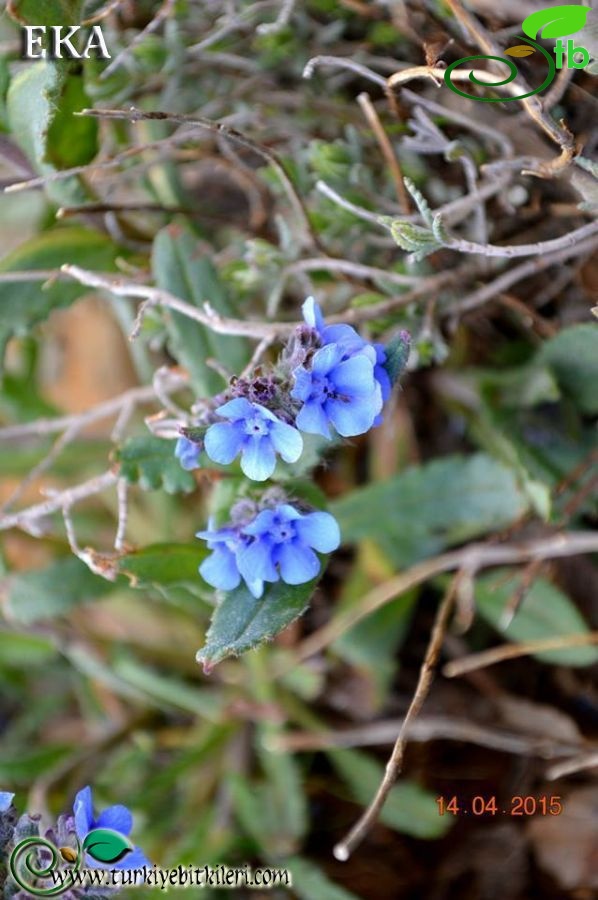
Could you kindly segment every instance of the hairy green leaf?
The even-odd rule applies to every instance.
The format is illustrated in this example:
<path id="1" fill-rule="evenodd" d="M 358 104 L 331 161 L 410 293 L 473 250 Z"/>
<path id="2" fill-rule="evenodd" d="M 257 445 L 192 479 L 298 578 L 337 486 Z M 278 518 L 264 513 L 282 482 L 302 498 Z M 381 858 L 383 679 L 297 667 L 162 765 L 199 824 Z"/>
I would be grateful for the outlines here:
<path id="1" fill-rule="evenodd" d="M 156 284 L 161 288 L 199 308 L 208 303 L 218 312 L 224 315 L 234 315 L 234 311 L 219 281 L 217 273 L 209 258 L 200 251 L 198 239 L 187 226 L 172 225 L 158 233 L 153 245 L 152 266 Z M 225 383 L 220 375 L 206 363 L 211 358 L 225 365 L 233 374 L 239 372 L 247 360 L 247 343 L 242 338 L 217 334 L 178 312 L 170 312 L 166 318 L 166 326 L 169 337 L 169 347 L 175 357 L 189 372 L 194 388 L 203 396 L 208 396 L 224 389 Z"/>
<path id="2" fill-rule="evenodd" d="M 545 344 L 541 353 L 541 358 L 553 372 L 560 386 L 582 413 L 589 415 L 598 415 L 598 324 L 588 323 L 566 328 Z"/>
<path id="3" fill-rule="evenodd" d="M 381 812 L 380 819 L 383 823 L 399 832 L 423 839 L 434 839 L 442 837 L 452 826 L 451 817 L 439 816 L 434 794 L 427 791 L 413 781 L 401 781 L 393 787 Z M 367 805 L 371 800 L 383 777 L 383 766 L 371 757 L 359 751 L 342 749 L 326 751 L 332 764 L 349 787 L 354 798 L 360 804 Z"/>
<path id="4" fill-rule="evenodd" d="M 27 624 L 52 618 L 66 613 L 74 606 L 102 596 L 114 589 L 114 584 L 92 573 L 86 565 L 74 556 L 69 556 L 58 560 L 47 568 L 17 574 L 9 577 L 7 581 L 7 613 L 10 619 Z"/>
<path id="5" fill-rule="evenodd" d="M 267 585 L 261 598 L 255 599 L 244 584 L 225 595 L 216 608 L 206 638 L 206 645 L 197 653 L 197 659 L 207 672 L 228 656 L 238 655 L 271 639 L 304 612 L 318 580 L 313 581 L 296 586 L 288 585 L 281 581 Z"/>
<path id="6" fill-rule="evenodd" d="M 477 579 L 475 587 L 476 605 L 480 615 L 509 640 L 521 642 L 590 633 L 588 627 L 577 609 L 565 594 L 549 582 L 538 578 L 525 593 L 520 609 L 506 629 L 500 626 L 503 612 L 514 593 L 521 587 L 521 579 L 516 570 L 502 569 Z M 598 647 L 581 646 L 560 650 L 548 651 L 536 654 L 537 658 L 545 662 L 559 665 L 586 666 L 598 663 Z"/>
<path id="7" fill-rule="evenodd" d="M 100 270 L 113 270 L 118 248 L 103 234 L 76 226 L 57 227 L 27 241 L 0 261 L 0 273 L 25 270 L 56 269 L 67 263 Z M 75 282 L 58 281 L 44 287 L 44 279 L 17 283 L 0 282 L 0 355 L 8 338 L 15 334 L 24 335 L 34 325 L 47 317 L 51 310 L 69 305 L 86 291 L 85 287 Z"/>
<path id="8" fill-rule="evenodd" d="M 174 455 L 174 442 L 149 435 L 146 436 L 129 438 L 115 454 L 115 458 L 120 464 L 120 474 L 131 483 L 138 483 L 143 490 L 163 489 L 168 493 L 189 493 L 195 489 L 195 481 L 191 473 L 183 469 Z"/>
<path id="9" fill-rule="evenodd" d="M 528 509 L 529 501 L 519 487 L 511 470 L 487 455 L 477 454 L 469 457 L 454 456 L 411 468 L 392 479 L 370 485 L 332 503 L 330 510 L 338 519 L 344 541 L 353 542 L 368 538 L 376 542 L 398 567 L 439 552 L 445 547 L 503 528 L 519 518 Z"/>

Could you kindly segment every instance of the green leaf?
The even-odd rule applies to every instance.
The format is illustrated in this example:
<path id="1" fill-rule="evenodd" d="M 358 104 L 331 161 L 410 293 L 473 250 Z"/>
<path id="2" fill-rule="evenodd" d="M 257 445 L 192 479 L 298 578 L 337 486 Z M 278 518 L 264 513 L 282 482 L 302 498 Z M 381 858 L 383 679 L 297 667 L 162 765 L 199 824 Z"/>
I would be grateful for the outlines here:
<path id="1" fill-rule="evenodd" d="M 266 586 L 263 596 L 256 600 L 244 584 L 225 595 L 216 608 L 206 638 L 206 645 L 197 653 L 197 660 L 207 672 L 228 656 L 238 655 L 271 639 L 304 612 L 317 583 L 316 578 L 308 583 L 295 586 L 289 585 L 281 581 Z"/>
<path id="2" fill-rule="evenodd" d="M 97 152 L 98 123 L 89 117 L 78 117 L 73 114 L 91 104 L 84 87 L 83 74 L 66 60 L 62 62 L 40 62 L 28 66 L 13 79 L 8 92 L 7 107 L 9 127 L 15 139 L 40 175 L 50 174 L 59 169 L 89 162 Z M 48 196 L 56 202 L 65 204 L 84 202 L 86 194 L 75 177 L 57 182 L 49 182 L 45 187 Z"/>
<path id="3" fill-rule="evenodd" d="M 501 619 L 506 605 L 521 585 L 520 573 L 511 569 L 502 569 L 477 579 L 475 586 L 475 598 L 479 614 L 506 638 L 516 642 L 554 638 L 589 633 L 588 627 L 577 609 L 565 594 L 545 579 L 537 579 L 526 593 L 520 608 L 506 630 L 501 625 Z M 535 654 L 538 659 L 548 663 L 573 666 L 587 666 L 598 662 L 598 647 L 587 646 L 556 650 Z"/>
<path id="4" fill-rule="evenodd" d="M 82 0 L 13 0 L 12 11 L 17 14 L 14 19 L 21 24 L 20 19 L 35 25 L 71 25 L 78 24 L 81 20 L 83 4 Z M 9 15 L 12 10 L 8 9 Z"/>
<path id="5" fill-rule="evenodd" d="M 111 864 L 118 862 L 134 849 L 132 842 L 122 833 L 106 828 L 96 828 L 89 832 L 84 839 L 82 846 L 84 851 L 96 861 Z"/>
<path id="6" fill-rule="evenodd" d="M 115 675 L 128 685 L 145 695 L 152 705 L 161 708 L 182 710 L 210 721 L 218 721 L 221 717 L 225 702 L 224 697 L 213 689 L 209 689 L 189 685 L 180 679 L 159 674 L 128 656 L 122 656 L 113 661 L 111 668 Z"/>
<path id="7" fill-rule="evenodd" d="M 94 158 L 98 150 L 98 137 L 99 127 L 98 120 L 90 116 L 77 116 L 73 114 L 90 106 L 91 102 L 85 88 L 83 70 L 70 73 L 62 80 L 57 96 L 53 98 L 56 110 L 50 121 L 47 133 L 45 160 L 59 170 L 87 164 Z"/>
<path id="8" fill-rule="evenodd" d="M 114 589 L 114 584 L 92 573 L 86 565 L 74 556 L 69 556 L 57 561 L 47 568 L 10 576 L 7 580 L 7 598 L 6 605 L 7 617 L 11 620 L 27 624 L 52 618 L 66 613 L 75 606 L 102 596 Z"/>
<path id="9" fill-rule="evenodd" d="M 511 470 L 484 453 L 467 457 L 454 456 L 409 469 L 392 479 L 364 487 L 331 504 L 330 510 L 339 522 L 345 542 L 356 542 L 368 538 L 377 543 L 396 566 L 403 566 L 439 552 L 444 548 L 503 528 L 518 519 L 529 508 L 529 500 L 518 486 Z"/>
<path id="10" fill-rule="evenodd" d="M 103 234 L 75 226 L 55 228 L 31 239 L 0 260 L 0 273 L 25 270 L 56 269 L 67 263 L 98 270 L 113 270 L 118 248 Z M 53 309 L 67 306 L 87 291 L 85 287 L 75 282 L 58 281 L 45 288 L 41 280 L 16 283 L 0 282 L 0 356 L 9 337 L 16 334 L 24 335 L 38 322 L 46 318 Z"/>
<path id="11" fill-rule="evenodd" d="M 584 27 L 590 9 L 577 5 L 560 5 L 545 9 L 539 10 L 526 17 L 522 25 L 522 29 L 527 36 L 534 39 L 540 36 L 545 39 L 564 37 L 575 33 Z"/>
<path id="12" fill-rule="evenodd" d="M 311 861 L 299 856 L 284 860 L 284 867 L 290 871 L 293 883 L 293 893 L 301 900 L 351 900 L 360 900 L 357 895 L 336 884 L 329 879 L 322 870 Z"/>
<path id="13" fill-rule="evenodd" d="M 0 779 L 4 784 L 8 783 L 16 785 L 30 786 L 35 779 L 41 777 L 65 759 L 73 750 L 72 744 L 68 745 L 64 744 L 47 743 L 46 745 L 31 749 L 21 746 L 17 755 L 13 747 L 12 752 L 3 751 L 0 755 Z"/>
<path id="14" fill-rule="evenodd" d="M 157 286 L 199 308 L 207 302 L 218 312 L 226 316 L 234 316 L 235 312 L 220 284 L 216 270 L 208 257 L 200 252 L 198 239 L 189 228 L 178 225 L 171 225 L 159 232 L 154 242 L 152 257 L 152 269 Z M 248 358 L 246 341 L 242 338 L 216 334 L 202 325 L 177 312 L 170 312 L 165 320 L 169 339 L 169 348 L 175 357 L 188 371 L 195 390 L 204 397 L 223 390 L 225 383 L 220 375 L 205 362 L 211 358 L 225 365 L 235 375 L 242 369 Z"/>
<path id="15" fill-rule="evenodd" d="M 441 837 L 452 827 L 451 817 L 439 816 L 434 794 L 427 791 L 414 782 L 401 780 L 392 789 L 380 815 L 380 820 L 389 827 L 399 832 L 423 839 L 436 839 Z M 355 800 L 365 806 L 370 802 L 382 779 L 384 772 L 383 766 L 367 754 L 353 750 L 329 750 L 327 754 L 338 773 L 348 785 Z"/>
<path id="16" fill-rule="evenodd" d="M 406 331 L 402 331 L 385 346 L 386 359 L 384 366 L 389 376 L 392 386 L 396 383 L 406 368 L 409 357 L 411 342 L 410 334 Z"/>
<path id="17" fill-rule="evenodd" d="M 541 355 L 542 360 L 549 366 L 563 390 L 582 413 L 590 415 L 598 414 L 598 324 L 588 323 L 573 326 L 562 331 L 544 345 Z"/>
<path id="18" fill-rule="evenodd" d="M 115 454 L 115 458 L 120 464 L 120 474 L 132 483 L 138 483 L 143 490 L 154 490 L 162 488 L 168 493 L 174 494 L 179 492 L 188 493 L 195 489 L 195 481 L 192 474 L 182 468 L 174 455 L 174 442 L 149 435 L 147 436 L 130 438 Z"/>
<path id="19" fill-rule="evenodd" d="M 207 554 L 204 544 L 198 541 L 197 544 L 162 543 L 150 545 L 140 550 L 122 556 L 118 562 L 118 570 L 129 578 L 132 587 L 143 588 L 154 585 L 173 585 L 199 581 L 198 568 Z"/>
<path id="20" fill-rule="evenodd" d="M 36 635 L 11 631 L 3 629 L 0 633 L 0 666 L 19 668 L 26 671 L 31 667 L 47 664 L 58 655 L 58 651 L 51 639 Z"/>

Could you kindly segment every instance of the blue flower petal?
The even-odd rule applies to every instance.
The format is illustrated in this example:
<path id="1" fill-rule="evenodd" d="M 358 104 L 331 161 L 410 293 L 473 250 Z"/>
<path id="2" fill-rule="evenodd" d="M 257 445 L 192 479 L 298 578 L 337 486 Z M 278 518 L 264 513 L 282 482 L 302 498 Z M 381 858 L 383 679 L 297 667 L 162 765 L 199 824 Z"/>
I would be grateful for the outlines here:
<path id="1" fill-rule="evenodd" d="M 272 444 L 277 453 L 287 462 L 292 463 L 296 462 L 301 455 L 303 448 L 303 440 L 296 428 L 279 420 L 272 424 L 269 436 Z"/>
<path id="2" fill-rule="evenodd" d="M 291 397 L 301 401 L 307 401 L 311 395 L 312 389 L 312 377 L 310 372 L 303 367 L 299 367 L 293 372 L 294 380 L 295 378 L 294 385 L 291 391 Z"/>
<path id="3" fill-rule="evenodd" d="M 131 812 L 123 805 L 114 805 L 101 812 L 95 823 L 95 827 L 112 829 L 126 836 L 130 834 L 133 824 L 133 818 Z"/>
<path id="4" fill-rule="evenodd" d="M 272 560 L 272 544 L 268 540 L 258 539 L 240 549 L 237 554 L 237 565 L 242 576 L 247 583 L 257 580 L 272 582 L 279 581 L 279 575 Z"/>
<path id="5" fill-rule="evenodd" d="M 276 549 L 276 560 L 279 564 L 283 581 L 289 584 L 301 584 L 309 581 L 317 575 L 320 569 L 320 562 L 315 553 L 308 547 L 303 546 L 299 541 L 280 543 Z"/>
<path id="6" fill-rule="evenodd" d="M 232 590 L 238 586 L 241 580 L 236 561 L 235 555 L 232 551 L 225 547 L 219 547 L 208 557 L 200 564 L 199 571 L 205 581 L 213 587 L 223 590 Z"/>
<path id="7" fill-rule="evenodd" d="M 342 347 L 336 344 L 329 344 L 317 350 L 312 359 L 312 370 L 314 374 L 322 376 L 326 375 L 337 366 L 343 356 L 343 352 Z"/>
<path id="8" fill-rule="evenodd" d="M 324 512 L 314 512 L 306 515 L 295 523 L 296 532 L 302 543 L 309 546 L 322 553 L 329 553 L 337 549 L 340 544 L 340 530 L 337 522 L 331 514 Z"/>
<path id="9" fill-rule="evenodd" d="M 152 864 L 138 846 L 136 847 L 129 853 L 127 853 L 125 857 L 113 866 L 111 868 L 118 870 L 130 870 L 138 868 L 140 869 L 144 867 L 152 868 Z"/>
<path id="10" fill-rule="evenodd" d="M 215 409 L 217 413 L 224 418 L 229 419 L 234 421 L 244 419 L 254 414 L 254 406 L 246 398 L 235 398 Z"/>
<path id="11" fill-rule="evenodd" d="M 294 521 L 302 518 L 301 514 L 293 505 L 286 503 L 285 504 L 281 504 L 276 508 L 275 517 L 279 520 L 286 522 Z"/>
<path id="12" fill-rule="evenodd" d="M 8 792 L 0 792 L 0 814 L 8 811 L 12 804 L 15 794 Z"/>
<path id="13" fill-rule="evenodd" d="M 324 326 L 324 319 L 321 310 L 314 297 L 310 296 L 304 301 L 302 308 L 302 312 L 304 320 L 307 324 L 319 332 Z"/>
<path id="14" fill-rule="evenodd" d="M 325 344 L 335 343 L 343 345 L 344 352 L 358 352 L 368 344 L 356 331 L 353 327 L 347 324 L 339 324 L 327 326 L 321 331 L 321 338 Z"/>
<path id="15" fill-rule="evenodd" d="M 265 509 L 260 512 L 253 521 L 242 529 L 243 534 L 254 536 L 259 536 L 269 533 L 276 520 L 275 512 L 269 509 Z"/>
<path id="16" fill-rule="evenodd" d="M 374 368 L 371 361 L 364 355 L 360 353 L 342 362 L 330 373 L 329 379 L 343 395 L 364 397 L 373 393 L 375 389 Z"/>
<path id="17" fill-rule="evenodd" d="M 93 800 L 91 787 L 87 786 L 76 794 L 73 809 L 76 834 L 82 840 L 94 826 L 93 811 Z"/>
<path id="18" fill-rule="evenodd" d="M 355 399 L 348 403 L 340 401 L 327 401 L 325 408 L 328 416 L 339 434 L 345 437 L 356 436 L 367 432 L 372 426 L 375 418 L 381 410 L 382 404 L 380 387 L 376 384 L 376 391 L 368 397 Z"/>
<path id="19" fill-rule="evenodd" d="M 308 400 L 297 415 L 296 422 L 297 427 L 302 431 L 309 433 L 319 434 L 330 440 L 330 430 L 328 424 L 328 418 L 321 404 L 316 401 L 310 401 Z"/>
<path id="20" fill-rule="evenodd" d="M 261 598 L 263 594 L 264 588 L 264 582 L 258 579 L 259 580 L 247 581 L 246 583 L 249 590 L 252 595 L 257 599 Z"/>
<path id="21" fill-rule="evenodd" d="M 205 435 L 205 450 L 209 457 L 215 462 L 225 465 L 230 464 L 242 449 L 246 436 L 242 425 L 235 423 L 217 423 L 210 426 Z"/>
<path id="22" fill-rule="evenodd" d="M 199 458 L 201 450 L 200 445 L 182 436 L 177 440 L 175 448 L 175 456 L 179 461 L 182 467 L 189 471 L 200 467 Z"/>
<path id="23" fill-rule="evenodd" d="M 271 476 L 275 468 L 276 462 L 276 456 L 269 437 L 264 436 L 254 437 L 252 436 L 245 442 L 241 458 L 241 468 L 245 475 L 249 478 L 256 481 L 265 481 Z"/>

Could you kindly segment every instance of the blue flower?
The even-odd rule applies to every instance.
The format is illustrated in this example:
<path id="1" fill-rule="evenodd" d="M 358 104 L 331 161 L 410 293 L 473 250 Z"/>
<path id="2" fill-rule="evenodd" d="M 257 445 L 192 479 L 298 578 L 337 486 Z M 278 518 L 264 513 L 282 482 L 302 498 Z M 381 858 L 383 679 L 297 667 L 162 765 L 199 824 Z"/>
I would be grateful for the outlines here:
<path id="1" fill-rule="evenodd" d="M 242 577 L 237 564 L 237 554 L 243 543 L 249 540 L 240 533 L 240 529 L 231 526 L 227 526 L 220 529 L 214 529 L 213 519 L 209 519 L 208 530 L 198 532 L 196 536 L 207 541 L 208 548 L 214 552 L 200 564 L 199 572 L 207 583 L 216 588 L 227 591 L 233 590 L 239 586 Z M 263 589 L 263 582 L 250 575 L 246 582 L 249 589 L 255 596 L 261 596 Z"/>
<path id="2" fill-rule="evenodd" d="M 272 475 L 276 464 L 277 453 L 287 462 L 292 463 L 298 461 L 303 448 L 303 442 L 300 434 L 295 428 L 276 417 L 270 410 L 259 404 L 250 402 L 244 398 L 236 398 L 217 408 L 216 412 L 228 421 L 211 425 L 205 435 L 205 449 L 209 457 L 217 463 L 228 465 L 241 452 L 241 468 L 247 477 L 256 481 L 264 481 Z"/>
<path id="3" fill-rule="evenodd" d="M 76 794 L 73 810 L 77 837 L 82 841 L 89 832 L 97 828 L 106 828 L 120 833 L 128 837 L 132 829 L 133 821 L 131 812 L 123 805 L 116 805 L 106 808 L 96 819 L 94 815 L 92 789 L 87 786 Z M 98 868 L 128 870 L 151 865 L 139 847 L 135 847 L 133 851 L 127 853 L 125 857 L 113 865 L 98 862 L 86 854 L 86 866 Z"/>
<path id="4" fill-rule="evenodd" d="M 338 525 L 333 516 L 325 512 L 301 513 L 290 504 L 282 503 L 273 508 L 263 509 L 248 522 L 236 526 L 230 525 L 214 530 L 212 520 L 207 531 L 198 532 L 197 536 L 207 541 L 212 553 L 201 565 L 199 571 L 209 584 L 223 590 L 234 590 L 243 579 L 252 595 L 257 598 L 262 597 L 265 582 L 275 582 L 281 579 L 289 584 L 299 584 L 312 580 L 320 570 L 320 561 L 314 550 L 323 553 L 330 553 L 340 545 L 340 533 Z"/>
<path id="5" fill-rule="evenodd" d="M 183 469 L 188 470 L 192 470 L 200 467 L 199 458 L 201 451 L 201 445 L 191 440 L 182 435 L 176 442 L 175 451 L 175 456 L 179 461 Z"/>
<path id="6" fill-rule="evenodd" d="M 263 582 L 275 582 L 281 578 L 287 584 L 296 585 L 311 581 L 320 571 L 320 561 L 314 550 L 323 553 L 330 553 L 340 545 L 340 533 L 338 525 L 333 516 L 325 512 L 300 513 L 295 507 L 285 503 L 274 508 L 262 510 L 253 521 L 242 529 L 243 534 L 253 539 L 239 547 L 236 560 L 240 573 L 245 579 L 258 577 Z"/>
<path id="7" fill-rule="evenodd" d="M 15 794 L 8 792 L 0 791 L 0 813 L 7 812 L 10 808 L 12 804 Z"/>
<path id="8" fill-rule="evenodd" d="M 391 393 L 391 381 L 385 367 L 386 357 L 384 345 L 380 343 L 370 344 L 361 337 L 353 327 L 347 324 L 326 325 L 320 308 L 313 297 L 308 297 L 302 307 L 303 316 L 306 323 L 317 332 L 324 346 L 334 343 L 341 345 L 344 349 L 344 358 L 348 359 L 368 347 L 373 347 L 376 355 L 374 370 L 374 377 L 381 387 L 383 404 L 387 401 Z"/>
<path id="9" fill-rule="evenodd" d="M 339 434 L 346 437 L 363 434 L 371 428 L 383 405 L 382 390 L 374 375 L 376 352 L 369 344 L 347 358 L 346 348 L 342 344 L 332 343 L 317 350 L 312 359 L 310 369 L 299 367 L 294 371 L 295 383 L 290 395 L 303 404 L 296 418 L 297 427 L 303 431 L 330 437 L 329 422 Z"/>

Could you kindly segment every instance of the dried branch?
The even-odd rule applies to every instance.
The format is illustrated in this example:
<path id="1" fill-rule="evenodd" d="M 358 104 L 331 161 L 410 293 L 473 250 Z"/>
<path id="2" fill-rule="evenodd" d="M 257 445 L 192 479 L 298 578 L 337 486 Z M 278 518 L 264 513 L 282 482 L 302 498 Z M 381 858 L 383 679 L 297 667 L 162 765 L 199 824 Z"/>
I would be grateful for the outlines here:
<path id="1" fill-rule="evenodd" d="M 221 122 L 217 122 L 204 117 L 183 115 L 156 111 L 146 112 L 133 107 L 129 110 L 83 109 L 78 115 L 115 120 L 125 120 L 136 122 L 145 120 L 154 121 L 166 121 L 178 124 L 185 124 L 200 128 L 221 136 L 254 152 L 272 166 L 279 178 L 299 222 L 303 239 L 313 246 L 320 247 L 320 241 L 312 228 L 304 202 L 298 193 L 283 163 L 274 151 Z"/>
<path id="2" fill-rule="evenodd" d="M 162 4 L 150 22 L 140 32 L 139 31 L 127 45 L 108 65 L 99 76 L 100 80 L 105 80 L 119 68 L 125 60 L 145 38 L 155 31 L 160 25 L 170 14 L 174 8 L 176 0 L 163 0 Z"/>
<path id="3" fill-rule="evenodd" d="M 387 763 L 384 776 L 373 800 L 345 838 L 333 848 L 334 856 L 341 861 L 346 861 L 353 851 L 364 838 L 376 820 L 401 770 L 406 744 L 406 734 L 411 723 L 417 716 L 429 692 L 433 677 L 433 672 L 441 649 L 449 619 L 453 609 L 459 582 L 460 572 L 456 573 L 438 609 L 427 650 L 420 671 L 417 687 L 402 723 L 390 757 Z"/>
<path id="4" fill-rule="evenodd" d="M 472 654 L 462 659 L 454 660 L 446 664 L 443 669 L 443 675 L 450 678 L 458 677 L 466 673 L 498 663 L 506 660 L 544 652 L 569 648 L 598 645 L 598 632 L 587 633 L 534 640 L 517 644 L 511 644 Z"/>
<path id="5" fill-rule="evenodd" d="M 442 573 L 462 569 L 474 573 L 484 568 L 522 563 L 535 559 L 546 559 L 579 555 L 598 551 L 598 533 L 589 532 L 562 532 L 538 539 L 517 544 L 505 544 L 473 543 L 463 548 L 426 560 L 395 576 L 366 594 L 358 608 L 342 613 L 304 640 L 293 655 L 293 665 L 320 652 L 357 623 L 396 597 Z"/>
<path id="6" fill-rule="evenodd" d="M 375 108 L 368 94 L 364 92 L 356 97 L 377 140 L 389 170 L 395 189 L 402 213 L 408 215 L 411 210 L 411 206 L 409 196 L 405 188 L 401 167 L 389 138 L 383 127 Z"/>
<path id="7" fill-rule="evenodd" d="M 465 742 L 507 753 L 529 756 L 536 755 L 545 759 L 570 755 L 576 750 L 576 746 L 532 738 L 497 728 L 490 728 L 465 719 L 458 719 L 446 716 L 422 715 L 411 722 L 406 737 L 407 742 L 423 743 L 438 740 Z M 304 752 L 361 746 L 378 746 L 395 743 L 397 733 L 403 728 L 404 719 L 371 722 L 363 726 L 338 730 L 298 731 L 286 731 L 270 736 L 267 743 L 268 749 L 274 752 Z"/>
<path id="8" fill-rule="evenodd" d="M 30 533 L 39 533 L 35 528 L 35 522 L 42 518 L 71 506 L 76 502 L 97 494 L 116 484 L 119 475 L 111 471 L 107 471 L 102 474 L 94 477 L 81 484 L 57 493 L 47 500 L 31 506 L 17 512 L 0 518 L 0 530 L 5 530 L 17 527 L 29 532 L 33 525 L 34 530 Z"/>

